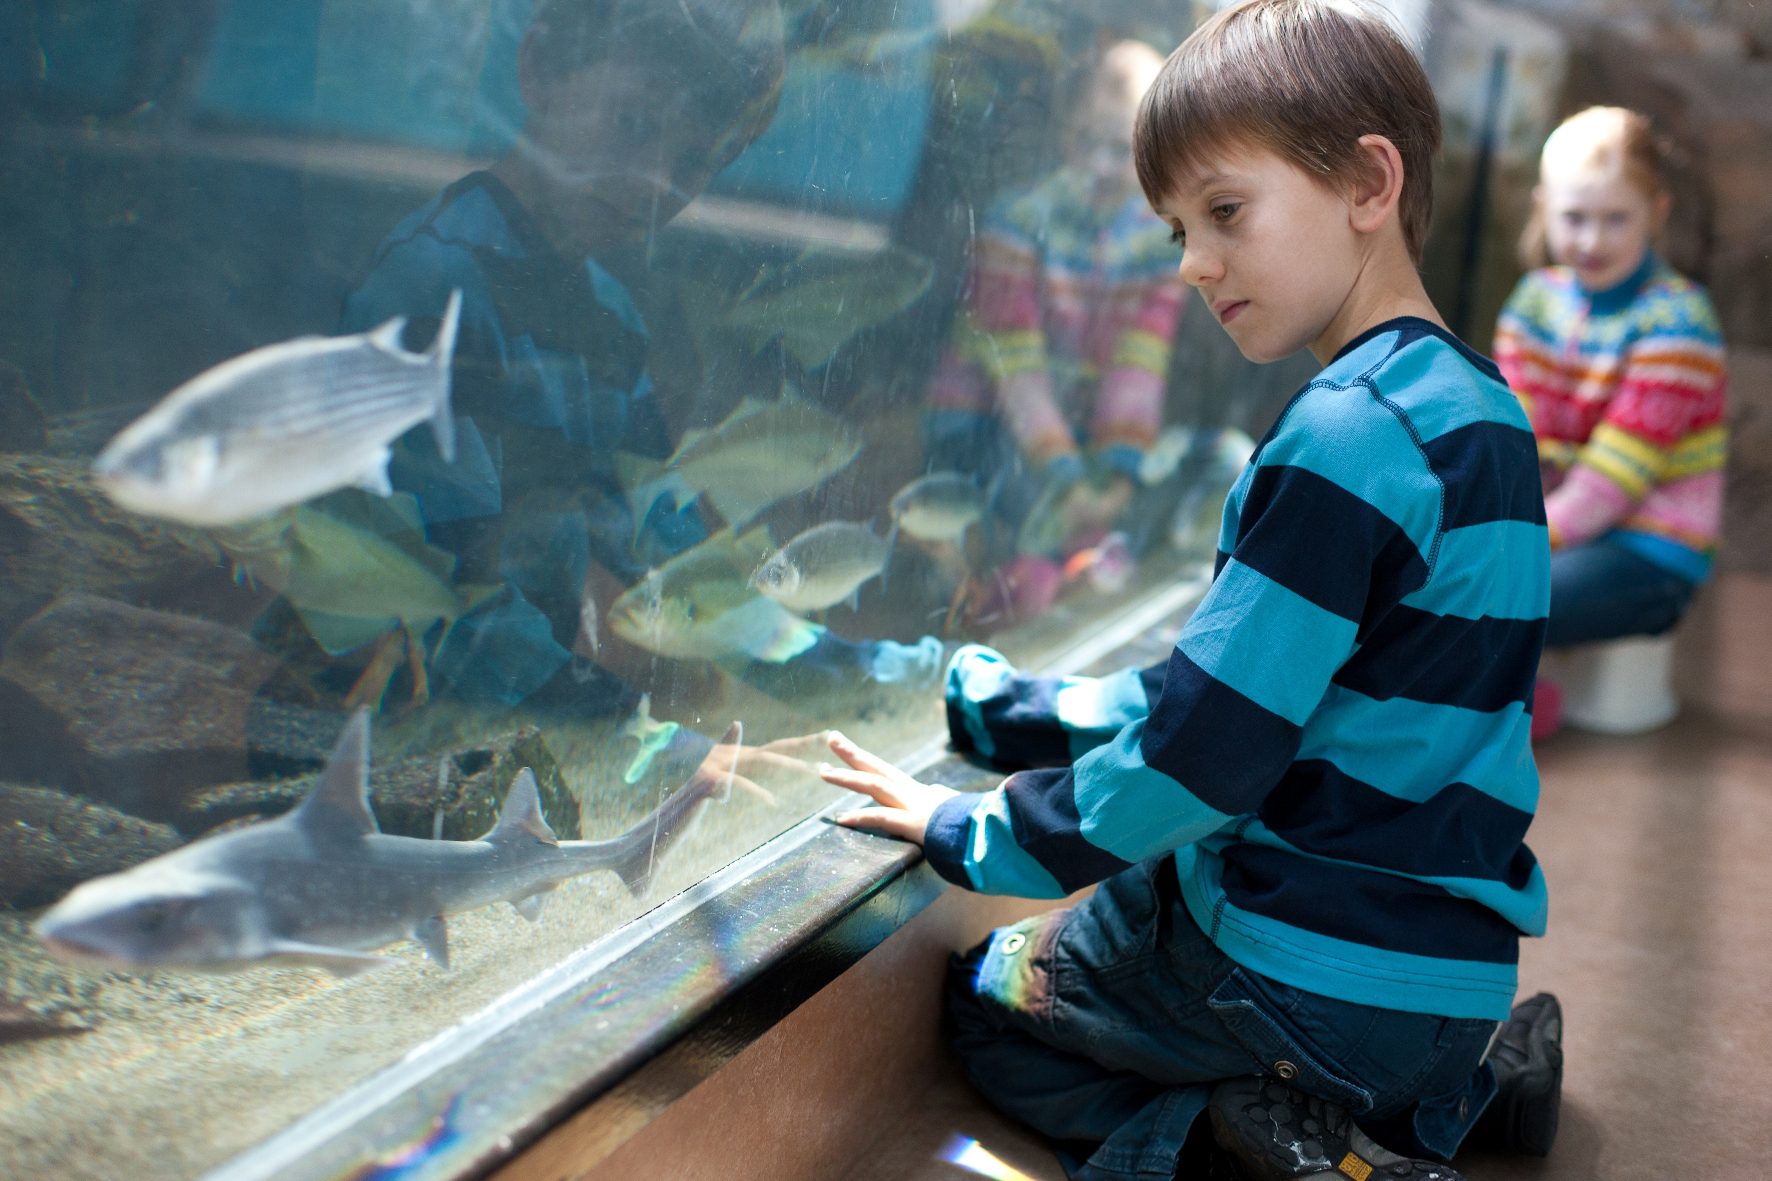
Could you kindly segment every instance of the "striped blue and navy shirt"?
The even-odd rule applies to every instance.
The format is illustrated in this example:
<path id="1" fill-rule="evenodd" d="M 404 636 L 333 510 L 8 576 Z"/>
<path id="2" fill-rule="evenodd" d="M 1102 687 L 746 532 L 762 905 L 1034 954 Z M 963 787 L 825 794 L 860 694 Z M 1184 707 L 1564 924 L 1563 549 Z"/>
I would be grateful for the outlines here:
<path id="1" fill-rule="evenodd" d="M 1404 317 L 1358 336 L 1292 401 L 1255 452 L 1226 499 L 1214 581 L 1164 666 L 1091 679 L 1020 675 L 989 648 L 964 648 L 948 669 L 948 714 L 956 743 L 1021 769 L 990 792 L 951 799 L 937 810 L 927 830 L 926 854 L 944 878 L 983 892 L 1058 897 L 1155 855 L 1173 854 L 1191 914 L 1230 959 L 1276 980 L 1338 999 L 1455 1017 L 1506 1018 L 1516 985 L 1518 936 L 1543 934 L 1547 899 L 1542 872 L 1524 842 L 1539 786 L 1529 742 L 1530 704 L 1549 600 L 1549 552 L 1536 449 L 1528 421 L 1494 365 L 1430 322 Z"/>

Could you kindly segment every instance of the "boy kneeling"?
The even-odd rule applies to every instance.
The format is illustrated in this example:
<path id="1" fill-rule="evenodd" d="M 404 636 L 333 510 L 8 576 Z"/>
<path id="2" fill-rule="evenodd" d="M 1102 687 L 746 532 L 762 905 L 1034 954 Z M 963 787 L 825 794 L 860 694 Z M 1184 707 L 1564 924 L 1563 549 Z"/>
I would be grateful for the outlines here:
<path id="1" fill-rule="evenodd" d="M 1548 603 L 1548 540 L 1532 429 L 1498 371 L 1446 329 L 1415 271 L 1431 210 L 1429 162 L 1440 141 L 1438 107 L 1417 59 L 1382 16 L 1336 0 L 1253 0 L 1210 19 L 1174 53 L 1142 102 L 1134 148 L 1142 187 L 1183 248 L 1180 270 L 1248 358 L 1268 362 L 1308 347 L 1324 369 L 1288 405 L 1230 492 L 1222 522 L 1216 579 L 1163 667 L 1093 679 L 1024 676 L 987 648 L 962 648 L 947 671 L 953 739 L 1018 771 L 982 796 L 922 784 L 839 737 L 827 779 L 882 803 L 842 822 L 920 842 L 943 877 L 977 891 L 1053 898 L 1101 881 L 1079 905 L 1004 928 L 956 964 L 949 988 L 956 1047 L 973 1082 L 998 1106 L 1074 1149 L 1076 1177 L 1437 1177 L 1475 1124 L 1499 1146 L 1543 1154 L 1554 1136 L 1561 1074 L 1560 1011 L 1546 994 L 1513 1009 L 1519 936 L 1544 932 L 1545 881 L 1523 838 L 1537 799 L 1528 714 Z"/>

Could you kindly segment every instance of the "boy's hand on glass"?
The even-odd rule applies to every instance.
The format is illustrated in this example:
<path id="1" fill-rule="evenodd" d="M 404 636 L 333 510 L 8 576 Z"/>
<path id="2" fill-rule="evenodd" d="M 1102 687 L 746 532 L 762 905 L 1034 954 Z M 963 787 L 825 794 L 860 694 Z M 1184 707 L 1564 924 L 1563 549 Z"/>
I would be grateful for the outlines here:
<path id="1" fill-rule="evenodd" d="M 853 828 L 880 833 L 922 845 L 929 820 L 938 805 L 959 793 L 948 787 L 921 783 L 900 769 L 855 745 L 841 733 L 832 731 L 828 745 L 848 766 L 820 765 L 819 772 L 828 783 L 869 796 L 879 807 L 839 814 L 834 818 L 836 823 Z"/>

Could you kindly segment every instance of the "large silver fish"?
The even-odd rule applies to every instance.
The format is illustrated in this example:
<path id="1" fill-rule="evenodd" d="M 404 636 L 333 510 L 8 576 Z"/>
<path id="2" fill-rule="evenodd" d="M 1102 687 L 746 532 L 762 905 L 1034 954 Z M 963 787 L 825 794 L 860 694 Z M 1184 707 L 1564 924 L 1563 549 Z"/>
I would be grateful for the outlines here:
<path id="1" fill-rule="evenodd" d="M 305 336 L 260 348 L 217 365 L 178 387 L 110 442 L 94 461 L 95 478 L 112 499 L 131 511 L 202 526 L 227 525 L 262 516 L 353 484 L 387 496 L 389 444 L 414 425 L 429 421 L 444 459 L 453 460 L 454 439 L 449 397 L 450 367 L 461 308 L 460 289 L 452 292 L 431 346 L 418 354 L 399 345 L 406 317 L 396 317 L 367 333 L 340 337 Z"/>
<path id="2" fill-rule="evenodd" d="M 320 967 L 342 976 L 395 961 L 370 952 L 408 936 L 420 942 L 435 962 L 448 967 L 445 916 L 505 901 L 530 920 L 539 914 L 544 895 L 564 880 L 599 869 L 613 870 L 636 894 L 644 888 L 659 857 L 683 834 L 705 803 L 728 794 L 736 765 L 720 773 L 699 770 L 651 813 L 619 836 L 599 841 L 558 841 L 541 812 L 534 776 L 526 768 L 516 777 L 493 829 L 476 841 L 425 840 L 380 833 L 368 799 L 369 721 L 366 709 L 349 721 L 314 790 L 297 808 L 277 819 L 211 836 L 127 870 L 81 883 L 37 921 L 33 932 L 52 952 L 64 958 L 128 970 L 172 969 L 227 972 L 258 965 Z M 721 742 L 737 746 L 743 731 L 736 722 Z"/>
<path id="3" fill-rule="evenodd" d="M 862 585 L 885 571 L 892 544 L 864 524 L 838 521 L 819 524 L 800 533 L 763 562 L 751 579 L 757 590 L 795 612 L 821 611 L 849 599 L 852 607 Z"/>

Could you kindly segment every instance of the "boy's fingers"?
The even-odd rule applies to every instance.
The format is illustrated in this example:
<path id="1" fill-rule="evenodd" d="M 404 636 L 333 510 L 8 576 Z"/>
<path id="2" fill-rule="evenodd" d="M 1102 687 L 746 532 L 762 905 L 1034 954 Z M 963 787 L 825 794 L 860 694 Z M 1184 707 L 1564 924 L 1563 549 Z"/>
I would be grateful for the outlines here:
<path id="1" fill-rule="evenodd" d="M 909 812 L 897 808 L 881 807 L 839 814 L 833 818 L 837 824 L 859 830 L 874 832 L 919 844 L 923 834 L 923 824 Z"/>
<path id="2" fill-rule="evenodd" d="M 837 786 L 866 795 L 878 802 L 890 806 L 896 806 L 902 802 L 896 793 L 883 777 L 869 772 L 834 766 L 829 764 L 820 764 L 819 773 L 825 781 Z"/>

